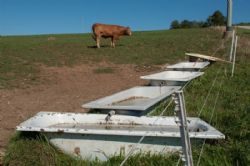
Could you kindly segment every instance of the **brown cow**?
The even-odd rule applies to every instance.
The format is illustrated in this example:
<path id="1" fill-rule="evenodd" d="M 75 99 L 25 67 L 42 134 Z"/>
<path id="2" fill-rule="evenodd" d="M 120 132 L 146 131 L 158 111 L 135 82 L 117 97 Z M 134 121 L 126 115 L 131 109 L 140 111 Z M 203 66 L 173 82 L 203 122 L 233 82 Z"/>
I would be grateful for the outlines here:
<path id="1" fill-rule="evenodd" d="M 93 37 L 96 42 L 97 48 L 100 48 L 100 39 L 101 37 L 106 38 L 111 38 L 111 47 L 115 47 L 115 41 L 119 39 L 121 35 L 122 36 L 131 36 L 132 34 L 132 33 L 129 27 L 125 27 L 117 25 L 109 25 L 105 24 L 95 23 L 94 25 L 93 23 L 92 29 L 93 33 Z"/>

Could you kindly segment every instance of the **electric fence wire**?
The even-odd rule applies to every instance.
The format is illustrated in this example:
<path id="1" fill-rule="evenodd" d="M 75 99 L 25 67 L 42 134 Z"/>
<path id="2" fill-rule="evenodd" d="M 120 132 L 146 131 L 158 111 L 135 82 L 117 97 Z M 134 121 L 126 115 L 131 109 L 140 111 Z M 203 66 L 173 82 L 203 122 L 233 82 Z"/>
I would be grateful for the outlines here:
<path id="1" fill-rule="evenodd" d="M 123 166 L 131 155 L 132 155 L 134 151 L 137 147 L 143 140 L 147 135 L 148 132 L 146 132 L 140 139 L 131 149 L 128 154 L 120 165 L 121 166 Z M 156 119 L 154 123 L 158 120 L 160 116 L 162 116 L 167 109 L 171 104 L 173 102 L 173 98 L 161 113 L 157 119 Z M 224 45 L 225 41 L 223 39 L 222 42 L 220 46 L 216 49 L 212 55 L 215 55 L 220 49 L 224 47 Z M 213 87 L 218 76 L 220 70 L 219 69 L 214 80 L 212 86 Z M 210 88 L 209 93 L 209 95 L 207 95 L 205 102 L 210 94 L 212 88 Z M 186 86 L 191 80 L 187 82 L 182 89 L 183 90 Z M 179 165 L 180 160 L 181 156 L 180 156 L 178 160 L 177 165 Z M 204 103 L 203 105 L 205 105 Z"/>
<path id="2" fill-rule="evenodd" d="M 213 88 L 220 72 L 221 70 L 221 68 L 219 68 L 219 70 L 217 72 L 212 84 L 209 89 L 209 91 L 208 91 L 202 106 L 199 112 L 198 117 L 199 119 L 200 117 L 202 112 L 207 102 Z M 181 155 L 180 155 L 176 165 L 177 166 L 179 165 L 181 157 Z"/>
<path id="3" fill-rule="evenodd" d="M 211 116 L 210 117 L 209 124 L 211 123 L 214 115 L 215 110 L 219 96 L 221 90 L 222 82 L 224 81 L 223 78 L 221 78 L 218 92 L 217 93 L 214 105 Z M 207 139 L 204 139 L 202 145 L 201 150 L 199 154 L 199 157 L 197 162 L 197 166 L 199 166 L 201 159 L 203 153 L 206 140 Z M 200 111 L 199 113 L 199 117 L 200 117 L 202 110 Z M 204 104 L 202 108 L 203 110 Z M 226 68 L 225 69 L 226 71 Z M 207 101 L 207 98 L 206 99 Z"/>
<path id="4" fill-rule="evenodd" d="M 198 117 L 199 119 L 200 117 L 202 112 L 207 102 L 208 98 L 209 97 L 214 86 L 219 74 L 222 69 L 222 65 L 220 65 L 220 67 L 217 72 L 212 84 L 210 87 L 210 88 L 206 96 L 202 106 L 199 112 Z M 223 48 L 226 41 L 226 40 L 223 39 L 221 42 L 220 46 L 216 48 L 217 49 L 213 52 L 212 56 L 214 56 L 219 50 Z M 176 165 L 177 166 L 179 165 L 181 159 L 181 155 L 180 155 Z M 189 84 L 191 80 L 189 81 L 183 86 L 182 90 Z M 205 140 L 203 143 L 205 144 Z"/>
<path id="5" fill-rule="evenodd" d="M 219 96 L 221 88 L 221 87 L 223 80 L 224 79 L 221 79 L 218 92 L 217 93 L 214 105 L 211 116 L 210 117 L 209 124 L 211 124 L 212 120 L 213 119 L 215 110 Z M 199 157 L 197 162 L 197 166 L 199 166 L 202 154 L 203 154 L 204 147 L 206 139 L 206 137 L 203 141 L 203 142 L 200 153 L 199 152 Z"/>

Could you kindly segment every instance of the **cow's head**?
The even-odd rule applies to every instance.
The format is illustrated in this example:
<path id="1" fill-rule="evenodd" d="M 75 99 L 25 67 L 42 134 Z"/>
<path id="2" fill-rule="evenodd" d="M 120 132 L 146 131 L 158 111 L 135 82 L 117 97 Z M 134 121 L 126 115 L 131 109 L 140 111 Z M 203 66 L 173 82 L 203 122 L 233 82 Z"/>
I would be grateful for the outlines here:
<path id="1" fill-rule="evenodd" d="M 133 35 L 132 34 L 130 27 L 126 27 L 125 34 L 129 36 Z"/>

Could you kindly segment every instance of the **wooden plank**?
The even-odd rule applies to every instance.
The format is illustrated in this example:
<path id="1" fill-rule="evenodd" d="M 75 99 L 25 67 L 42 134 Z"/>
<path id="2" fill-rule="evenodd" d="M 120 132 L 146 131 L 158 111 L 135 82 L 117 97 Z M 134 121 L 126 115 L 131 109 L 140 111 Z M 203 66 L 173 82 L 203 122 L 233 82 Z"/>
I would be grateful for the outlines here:
<path id="1" fill-rule="evenodd" d="M 223 59 L 211 56 L 204 55 L 196 53 L 185 53 L 185 55 L 186 55 L 197 58 L 205 59 L 211 61 L 220 61 L 230 63 L 232 62 L 224 60 Z"/>

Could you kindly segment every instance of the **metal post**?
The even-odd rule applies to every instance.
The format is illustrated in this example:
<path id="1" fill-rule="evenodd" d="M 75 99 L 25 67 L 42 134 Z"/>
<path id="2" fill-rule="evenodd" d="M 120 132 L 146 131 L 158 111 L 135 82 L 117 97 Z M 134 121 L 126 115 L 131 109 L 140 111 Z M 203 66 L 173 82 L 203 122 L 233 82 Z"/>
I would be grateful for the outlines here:
<path id="1" fill-rule="evenodd" d="M 176 104 L 174 112 L 175 111 L 178 115 L 179 119 L 180 120 L 176 122 L 178 123 L 180 128 L 180 132 L 182 144 L 183 157 L 182 159 L 185 163 L 186 166 L 193 166 L 193 163 L 191 145 L 188 130 L 187 122 L 186 117 L 186 112 L 184 96 L 183 91 L 176 91 L 174 95 L 175 104 Z"/>
<path id="2" fill-rule="evenodd" d="M 233 61 L 232 72 L 231 77 L 233 77 L 235 68 L 235 64 L 236 54 L 237 48 L 238 36 L 236 36 L 235 41 L 234 48 Z"/>
<path id="3" fill-rule="evenodd" d="M 232 0 L 227 0 L 227 24 L 226 31 L 232 31 L 233 27 L 232 29 L 232 2 L 233 4 Z"/>

